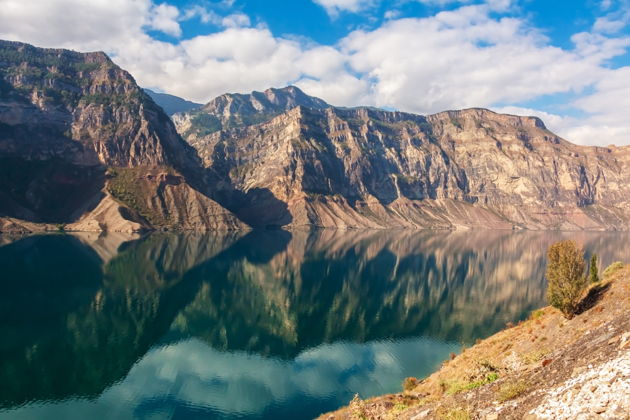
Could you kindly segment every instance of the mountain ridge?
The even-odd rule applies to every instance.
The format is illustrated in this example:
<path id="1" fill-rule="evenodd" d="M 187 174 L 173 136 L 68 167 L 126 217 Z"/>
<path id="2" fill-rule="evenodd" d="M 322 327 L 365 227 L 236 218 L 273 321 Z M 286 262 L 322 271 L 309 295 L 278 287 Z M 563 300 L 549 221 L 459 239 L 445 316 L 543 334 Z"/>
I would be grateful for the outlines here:
<path id="1" fill-rule="evenodd" d="M 606 148 L 575 145 L 550 132 L 539 118 L 506 115 L 479 108 L 438 113 L 426 116 L 366 107 L 313 109 L 301 105 L 256 124 L 215 130 L 208 133 L 185 126 L 175 119 L 178 131 L 194 147 L 214 178 L 215 196 L 219 202 L 236 213 L 251 213 L 251 208 L 266 201 L 253 192 L 257 188 L 269 191 L 286 206 L 273 221 L 269 213 L 258 223 L 298 226 L 385 228 L 389 227 L 442 228 L 474 227 L 548 229 L 624 229 L 628 215 L 622 210 L 629 193 L 622 169 L 628 164 L 627 148 Z M 232 199 L 223 186 L 226 182 L 237 190 L 254 196 L 244 202 Z M 607 186 L 602 179 L 603 172 L 612 182 Z M 212 107 L 204 107 L 203 111 L 213 113 Z M 600 200 L 606 208 L 599 208 Z"/>
<path id="2" fill-rule="evenodd" d="M 199 165 L 196 153 L 177 133 L 170 119 L 136 83 L 131 75 L 117 66 L 103 53 L 81 53 L 60 49 L 43 49 L 21 43 L 0 41 L 0 198 L 0 214 L 4 216 L 0 230 L 25 228 L 16 218 L 39 223 L 64 224 L 71 229 L 86 230 L 138 230 L 148 228 L 209 228 L 244 227 L 204 193 L 205 186 L 195 180 Z"/>
<path id="3" fill-rule="evenodd" d="M 174 114 L 172 121 L 128 73 L 114 64 L 104 53 L 80 53 L 58 49 L 42 49 L 25 44 L 5 41 L 0 42 L 0 196 L 0 230 L 29 230 L 59 225 L 76 230 L 122 230 L 163 229 L 206 230 L 257 227 L 312 228 L 374 228 L 455 229 L 466 228 L 588 230 L 628 230 L 630 218 L 630 147 L 596 147 L 575 145 L 550 132 L 539 118 L 508 115 L 481 108 L 446 111 L 426 116 L 369 107 L 337 108 L 292 86 L 245 94 L 223 94 L 199 108 Z"/>

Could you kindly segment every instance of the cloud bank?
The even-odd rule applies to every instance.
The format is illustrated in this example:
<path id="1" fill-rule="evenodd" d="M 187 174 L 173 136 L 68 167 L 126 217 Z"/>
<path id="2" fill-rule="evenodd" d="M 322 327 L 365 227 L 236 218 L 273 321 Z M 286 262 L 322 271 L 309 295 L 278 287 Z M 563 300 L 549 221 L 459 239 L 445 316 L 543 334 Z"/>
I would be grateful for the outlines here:
<path id="1" fill-rule="evenodd" d="M 239 12 L 219 13 L 201 6 L 182 8 L 149 0 L 48 0 L 44 1 L 0 0 L 0 38 L 28 42 L 39 46 L 71 48 L 82 51 L 104 50 L 120 65 L 131 72 L 141 85 L 162 90 L 194 101 L 205 102 L 225 92 L 243 92 L 293 84 L 336 105 L 348 106 L 365 105 L 388 107 L 416 113 L 430 113 L 468 107 L 488 107 L 544 115 L 544 111 L 518 105 L 550 95 L 568 94 L 567 112 L 547 113 L 545 120 L 548 126 L 571 141 L 586 144 L 630 144 L 629 93 L 630 67 L 610 68 L 609 59 L 625 54 L 630 44 L 630 38 L 619 34 L 620 28 L 627 24 L 629 14 L 602 7 L 603 15 L 594 22 L 591 31 L 572 35 L 572 48 L 555 47 L 539 28 L 533 27 L 524 16 L 506 13 L 512 6 L 508 0 L 494 0 L 479 4 L 456 3 L 455 9 L 436 13 L 424 18 L 391 18 L 375 29 L 352 31 L 331 47 L 290 36 L 275 36 L 263 23 L 253 26 L 249 17 Z M 315 0 L 332 15 L 364 11 L 377 3 L 370 0 Z M 214 32 L 182 39 L 182 23 L 191 19 L 214 25 Z"/>

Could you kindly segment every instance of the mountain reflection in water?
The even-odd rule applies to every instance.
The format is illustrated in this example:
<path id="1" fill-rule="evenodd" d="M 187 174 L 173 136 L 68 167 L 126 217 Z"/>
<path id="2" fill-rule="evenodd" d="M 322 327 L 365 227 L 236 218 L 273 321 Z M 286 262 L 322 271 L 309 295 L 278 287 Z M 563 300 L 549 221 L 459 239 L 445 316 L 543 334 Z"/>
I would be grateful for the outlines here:
<path id="1" fill-rule="evenodd" d="M 287 232 L 279 230 L 207 235 L 152 234 L 142 238 L 113 234 L 42 235 L 15 239 L 0 237 L 0 335 L 0 419 L 205 418 L 307 419 L 347 403 L 356 392 L 363 397 L 399 390 L 403 377 L 428 375 L 454 350 L 501 329 L 507 321 L 517 321 L 544 303 L 544 279 L 545 249 L 555 240 L 571 237 L 585 244 L 587 252 L 598 252 L 603 267 L 615 260 L 630 260 L 626 234 L 475 231 L 470 232 L 346 231 Z"/>

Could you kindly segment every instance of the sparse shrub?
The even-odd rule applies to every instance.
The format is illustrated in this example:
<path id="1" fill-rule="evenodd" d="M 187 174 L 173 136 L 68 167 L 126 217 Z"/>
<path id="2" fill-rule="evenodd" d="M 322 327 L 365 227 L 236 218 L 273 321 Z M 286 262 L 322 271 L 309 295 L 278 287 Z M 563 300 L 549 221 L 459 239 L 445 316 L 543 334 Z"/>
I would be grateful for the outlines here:
<path id="1" fill-rule="evenodd" d="M 535 320 L 537 320 L 544 315 L 544 311 L 543 309 L 539 309 L 534 311 L 531 313 L 530 319 Z"/>
<path id="2" fill-rule="evenodd" d="M 589 279 L 591 283 L 595 283 L 599 282 L 600 279 L 598 273 L 598 268 L 597 266 L 598 262 L 598 258 L 596 254 L 592 254 L 590 261 L 589 274 Z"/>
<path id="3" fill-rule="evenodd" d="M 527 382 L 522 381 L 515 382 L 510 382 L 505 384 L 499 389 L 498 396 L 498 401 L 503 402 L 513 399 L 525 393 L 528 388 Z"/>
<path id="4" fill-rule="evenodd" d="M 478 371 L 471 375 L 468 382 L 458 381 L 449 381 L 451 382 L 444 381 L 440 383 L 443 391 L 450 395 L 456 394 L 463 391 L 469 391 L 493 382 L 499 378 L 498 368 L 497 368 L 488 362 L 480 362 L 479 365 Z"/>
<path id="5" fill-rule="evenodd" d="M 545 356 L 549 353 L 549 349 L 539 349 L 523 355 L 522 356 L 523 361 L 527 364 L 533 364 L 538 362 L 544 359 Z"/>
<path id="6" fill-rule="evenodd" d="M 548 259 L 546 275 L 548 281 L 547 298 L 549 303 L 554 307 L 558 309 L 564 314 L 566 318 L 570 318 L 574 316 L 588 281 L 584 275 L 585 268 L 584 253 L 581 247 L 571 240 L 566 240 L 552 244 L 549 248 L 547 255 Z"/>
<path id="7" fill-rule="evenodd" d="M 355 394 L 349 405 L 351 412 L 351 418 L 358 420 L 368 420 L 367 413 L 367 409 L 363 400 L 362 401 L 358 394 Z"/>
<path id="8" fill-rule="evenodd" d="M 603 277 L 606 278 L 612 275 L 622 268 L 624 267 L 624 263 L 618 261 L 613 263 L 606 268 L 603 273 Z"/>
<path id="9" fill-rule="evenodd" d="M 409 406 L 403 403 L 397 403 L 393 406 L 392 410 L 396 412 L 398 412 L 406 410 Z"/>
<path id="10" fill-rule="evenodd" d="M 418 385 L 418 381 L 417 378 L 413 377 L 409 377 L 405 378 L 402 385 L 403 385 L 403 390 L 405 391 L 409 391 L 413 389 Z"/>

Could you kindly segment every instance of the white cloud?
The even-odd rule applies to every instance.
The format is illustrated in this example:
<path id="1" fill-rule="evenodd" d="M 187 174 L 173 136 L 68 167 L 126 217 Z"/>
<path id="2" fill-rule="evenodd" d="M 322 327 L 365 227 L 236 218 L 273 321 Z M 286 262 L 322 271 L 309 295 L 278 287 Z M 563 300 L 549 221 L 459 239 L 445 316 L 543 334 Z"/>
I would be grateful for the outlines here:
<path id="1" fill-rule="evenodd" d="M 607 72 L 605 77 L 596 83 L 594 92 L 575 101 L 574 105 L 586 113 L 588 117 L 567 130 L 567 137 L 586 144 L 598 144 L 602 145 L 615 144 L 630 144 L 630 126 L 628 115 L 630 107 L 630 67 L 625 67 Z"/>
<path id="2" fill-rule="evenodd" d="M 251 25 L 250 19 L 246 14 L 239 13 L 229 15 L 222 19 L 222 25 L 227 28 L 242 27 L 246 27 Z"/>
<path id="3" fill-rule="evenodd" d="M 585 116 L 579 118 L 548 113 L 533 109 L 510 106 L 504 107 L 493 107 L 494 111 L 519 115 L 532 115 L 541 118 L 550 130 L 577 144 L 606 146 L 612 144 L 630 144 L 630 124 L 628 124 L 628 110 L 630 110 L 630 67 L 625 67 L 620 69 L 607 72 L 605 77 L 596 83 L 594 92 L 574 101 L 570 105 L 583 112 Z"/>
<path id="4" fill-rule="evenodd" d="M 400 17 L 401 13 L 399 10 L 391 9 L 392 10 L 387 10 L 384 14 L 384 19 L 389 20 L 394 19 L 398 19 L 396 18 Z"/>
<path id="5" fill-rule="evenodd" d="M 181 36 L 182 32 L 178 22 L 177 21 L 179 15 L 179 11 L 176 7 L 165 4 L 161 4 L 152 8 L 151 13 L 150 28 L 178 37 Z"/>
<path id="6" fill-rule="evenodd" d="M 204 7 L 199 5 L 195 5 L 188 8 L 183 12 L 182 20 L 189 20 L 198 17 L 202 23 L 211 23 L 217 25 L 221 23 L 222 19 L 220 15 L 215 12 Z"/>
<path id="7" fill-rule="evenodd" d="M 433 17 L 422 19 L 404 19 L 390 22 L 375 31 L 368 32 L 358 31 L 351 34 L 341 43 L 353 68 L 373 80 L 375 105 L 394 107 L 414 112 L 427 113 L 446 109 L 490 105 L 494 103 L 523 101 L 540 95 L 581 89 L 597 80 L 600 69 L 596 60 L 544 44 L 544 40 L 537 32 L 527 28 L 522 21 L 510 18 L 494 19 L 489 17 L 487 8 L 483 6 L 467 6 L 452 12 L 442 12 Z M 590 54 L 600 53 L 599 49 Z"/>
<path id="8" fill-rule="evenodd" d="M 445 6 L 449 4 L 459 3 L 463 4 L 468 3 L 472 0 L 414 0 L 416 1 L 425 4 L 433 6 Z M 406 0 L 409 1 L 413 1 L 411 0 Z"/>
<path id="9" fill-rule="evenodd" d="M 622 0 L 617 3 L 615 8 L 612 1 L 605 1 L 601 3 L 600 10 L 607 12 L 604 16 L 598 17 L 593 25 L 593 32 L 597 32 L 607 34 L 616 34 L 626 27 L 630 24 L 630 0 Z"/>
<path id="10" fill-rule="evenodd" d="M 312 0 L 316 3 L 320 5 L 325 8 L 328 14 L 333 18 L 339 15 L 340 12 L 351 12 L 356 13 L 363 10 L 367 9 L 373 6 L 376 2 L 376 0 Z"/>
<path id="11" fill-rule="evenodd" d="M 20 40 L 33 43 L 39 46 L 79 48 L 85 50 L 102 50 L 123 42 L 125 37 L 143 35 L 142 28 L 151 24 L 151 2 L 147 0 L 93 0 L 89 1 L 79 0 L 46 0 L 40 1 L 0 0 L 0 36 L 4 39 Z"/>

